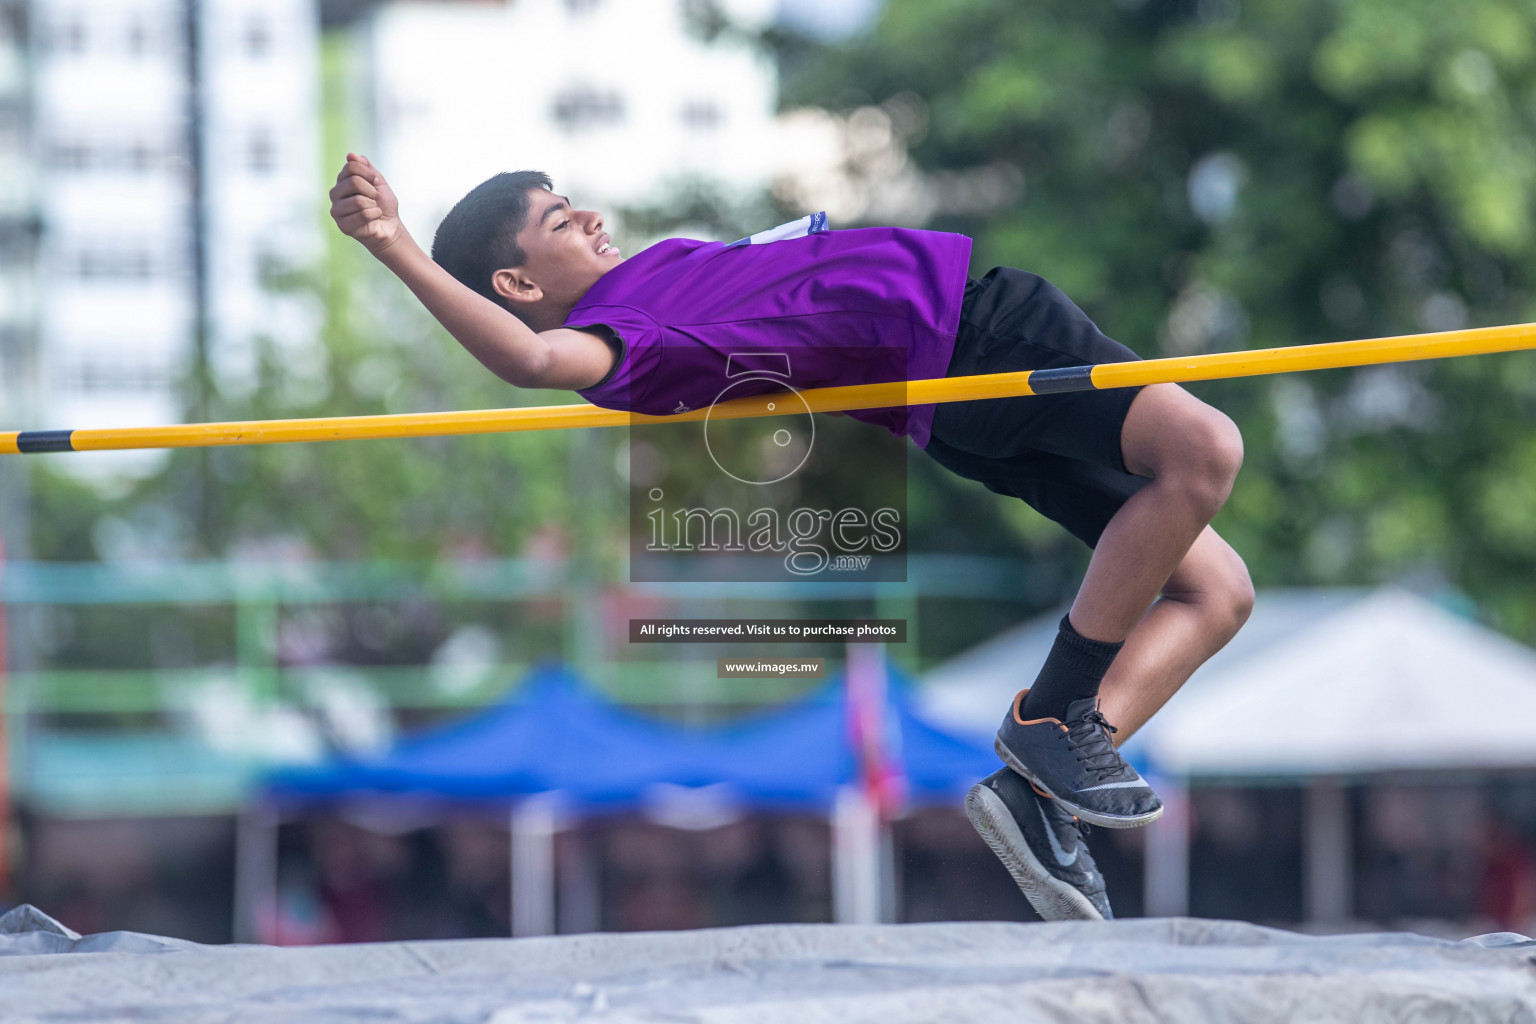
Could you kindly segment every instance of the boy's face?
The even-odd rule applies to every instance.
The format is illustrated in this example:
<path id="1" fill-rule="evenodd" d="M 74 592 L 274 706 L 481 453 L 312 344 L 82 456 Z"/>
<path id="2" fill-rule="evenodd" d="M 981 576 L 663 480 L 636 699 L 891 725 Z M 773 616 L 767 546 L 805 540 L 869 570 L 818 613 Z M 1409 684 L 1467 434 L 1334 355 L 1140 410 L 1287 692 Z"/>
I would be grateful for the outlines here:
<path id="1" fill-rule="evenodd" d="M 542 293 L 541 302 L 551 300 L 559 307 L 571 306 L 583 296 L 599 278 L 624 259 L 619 250 L 612 246 L 598 212 L 573 209 L 566 198 L 543 189 L 533 189 L 529 191 L 530 205 L 529 217 L 516 239 L 528 258 L 521 269 L 526 278 L 537 284 Z"/>

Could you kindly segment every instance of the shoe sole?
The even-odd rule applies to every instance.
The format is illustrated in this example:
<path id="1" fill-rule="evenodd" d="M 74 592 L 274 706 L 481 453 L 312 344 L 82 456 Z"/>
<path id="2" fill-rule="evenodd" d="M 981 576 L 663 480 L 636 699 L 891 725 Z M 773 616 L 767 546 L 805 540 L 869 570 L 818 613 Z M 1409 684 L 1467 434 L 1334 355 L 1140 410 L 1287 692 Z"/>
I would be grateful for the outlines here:
<path id="1" fill-rule="evenodd" d="M 1114 816 L 1085 808 L 1053 791 L 1047 784 L 1031 771 L 1016 757 L 999 736 L 994 743 L 994 750 L 1010 769 L 1052 796 L 1062 808 L 1089 824 L 1108 828 L 1125 829 L 1140 827 L 1149 824 L 1162 816 L 1165 808 L 1161 805 L 1153 811 L 1134 816 Z"/>
<path id="2" fill-rule="evenodd" d="M 968 792 L 965 802 L 966 815 L 982 839 L 1007 869 L 1029 903 L 1044 920 L 1104 920 L 1103 916 L 1079 890 L 1050 874 L 1035 856 L 1003 801 L 986 786 L 978 783 Z"/>

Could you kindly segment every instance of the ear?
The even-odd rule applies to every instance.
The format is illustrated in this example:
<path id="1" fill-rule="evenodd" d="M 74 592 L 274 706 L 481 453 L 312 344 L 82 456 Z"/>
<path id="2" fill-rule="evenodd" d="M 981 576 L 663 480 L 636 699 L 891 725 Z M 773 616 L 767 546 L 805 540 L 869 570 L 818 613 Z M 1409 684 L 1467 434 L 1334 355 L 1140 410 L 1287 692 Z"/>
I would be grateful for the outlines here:
<path id="1" fill-rule="evenodd" d="M 493 290 L 506 300 L 516 303 L 536 303 L 542 300 L 543 296 L 541 287 L 525 274 L 523 268 L 504 268 L 494 272 L 492 279 Z"/>

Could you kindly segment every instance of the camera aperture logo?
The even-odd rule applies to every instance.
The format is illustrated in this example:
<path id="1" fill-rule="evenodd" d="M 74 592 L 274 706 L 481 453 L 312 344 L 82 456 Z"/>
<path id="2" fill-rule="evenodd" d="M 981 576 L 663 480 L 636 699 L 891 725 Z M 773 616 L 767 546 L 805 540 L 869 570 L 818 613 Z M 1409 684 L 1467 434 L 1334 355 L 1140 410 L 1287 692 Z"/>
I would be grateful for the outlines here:
<path id="1" fill-rule="evenodd" d="M 805 579 L 830 574 L 846 574 L 866 579 L 904 578 L 905 454 L 901 440 L 854 417 L 817 422 L 807 401 L 791 381 L 791 355 L 783 351 L 743 350 L 725 354 L 724 389 L 679 402 L 709 408 L 701 430 L 680 425 L 632 428 L 629 469 L 632 570 L 642 579 Z M 736 399 L 752 399 L 772 415 L 745 416 L 728 405 Z M 868 357 L 863 350 L 849 349 L 814 356 L 856 362 Z M 709 377 L 701 365 L 699 384 Z"/>

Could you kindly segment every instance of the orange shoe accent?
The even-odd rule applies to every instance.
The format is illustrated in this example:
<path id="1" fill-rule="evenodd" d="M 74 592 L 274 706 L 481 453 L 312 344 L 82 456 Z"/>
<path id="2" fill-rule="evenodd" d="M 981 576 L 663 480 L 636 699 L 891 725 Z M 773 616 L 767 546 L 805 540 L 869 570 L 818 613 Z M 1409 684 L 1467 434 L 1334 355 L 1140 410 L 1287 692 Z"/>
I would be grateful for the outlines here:
<path id="1" fill-rule="evenodd" d="M 1035 793 L 1039 796 L 1046 799 L 1055 799 L 1051 794 L 1045 791 L 1038 786 L 1031 780 L 1025 779 L 1026 782 Z"/>
<path id="2" fill-rule="evenodd" d="M 1013 703 L 1012 714 L 1014 721 L 1020 725 L 1027 725 L 1042 722 L 1056 722 L 1065 731 L 1066 727 L 1057 718 L 1049 717 L 1031 720 L 1022 719 L 1021 712 L 1022 706 L 1029 689 L 1027 688 L 1017 694 Z"/>

